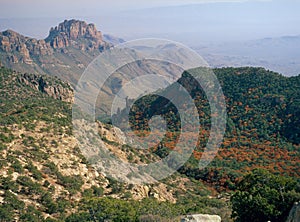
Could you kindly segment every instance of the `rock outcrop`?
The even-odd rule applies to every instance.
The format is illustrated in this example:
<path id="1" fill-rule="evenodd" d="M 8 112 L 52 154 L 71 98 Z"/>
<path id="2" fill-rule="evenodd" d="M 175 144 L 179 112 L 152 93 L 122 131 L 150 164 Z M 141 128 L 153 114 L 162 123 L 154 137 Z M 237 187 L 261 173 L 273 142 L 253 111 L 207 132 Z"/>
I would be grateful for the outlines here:
<path id="1" fill-rule="evenodd" d="M 167 186 L 165 184 L 159 183 L 160 184 L 152 185 L 134 185 L 134 186 L 131 192 L 134 200 L 141 200 L 145 198 L 149 198 L 150 197 L 155 199 L 161 202 L 163 202 L 167 201 L 172 203 L 176 203 L 176 199 L 173 197 L 172 192 L 171 192 L 167 190 Z"/>
<path id="2" fill-rule="evenodd" d="M 19 61 L 23 63 L 30 64 L 32 63 L 32 60 L 30 56 L 30 53 L 25 42 L 29 39 L 11 30 L 8 30 L 0 34 L 0 49 L 5 52 L 9 53 L 13 53 L 16 52 L 19 54 L 19 58 L 18 58 L 14 55 L 8 57 L 12 62 L 13 63 L 19 63 Z"/>
<path id="3" fill-rule="evenodd" d="M 72 20 L 66 20 L 54 28 L 51 28 L 49 35 L 46 39 L 46 42 L 50 43 L 51 46 L 55 49 L 62 49 L 71 46 L 75 47 L 83 51 L 87 50 L 89 51 L 98 50 L 102 50 L 109 45 L 103 41 L 103 37 L 101 32 L 97 30 L 94 24 L 88 24 L 84 21 Z M 88 40 L 88 44 L 86 44 L 87 42 Z"/>
<path id="4" fill-rule="evenodd" d="M 297 202 L 297 204 L 296 202 L 290 212 L 289 216 L 286 222 L 299 222 L 300 220 L 300 202 Z"/>
<path id="5" fill-rule="evenodd" d="M 189 215 L 182 219 L 181 218 L 181 222 L 221 222 L 221 217 L 217 215 L 198 214 L 194 214 L 196 215 Z"/>
<path id="6" fill-rule="evenodd" d="M 55 57 L 54 53 L 56 52 L 65 54 L 67 56 L 66 60 L 69 60 L 71 55 L 68 55 L 68 46 L 87 53 L 92 52 L 95 56 L 106 48 L 110 47 L 111 43 L 106 43 L 103 39 L 102 33 L 96 29 L 95 24 L 88 24 L 84 21 L 72 20 L 66 20 L 50 30 L 49 35 L 46 39 L 39 40 L 32 38 L 26 37 L 12 30 L 8 30 L 0 33 L 0 52 L 2 62 L 8 67 L 15 68 L 14 64 L 23 64 L 42 68 L 40 69 L 27 69 L 26 66 L 21 69 L 17 69 L 18 71 L 25 72 L 31 72 L 34 70 L 44 70 L 43 68 L 44 61 L 52 61 L 52 66 L 56 66 L 60 59 L 57 61 L 53 62 Z M 81 61 L 78 62 L 74 64 L 80 64 Z M 86 56 L 89 58 L 90 55 Z M 73 56 L 71 59 L 74 60 Z"/>
<path id="7" fill-rule="evenodd" d="M 52 55 L 53 53 L 53 49 L 49 46 L 51 45 L 45 42 L 47 41 L 43 40 L 29 39 L 26 43 L 27 47 L 31 54 L 36 55 Z"/>
<path id="8" fill-rule="evenodd" d="M 67 102 L 72 103 L 74 99 L 74 95 L 71 86 L 67 83 L 62 84 L 58 82 L 56 85 L 56 83 L 52 81 L 48 81 L 48 78 L 45 76 L 36 75 L 32 74 L 22 74 L 18 76 L 18 80 L 19 82 L 48 95 L 56 99 Z"/>
<path id="9" fill-rule="evenodd" d="M 40 55 L 52 55 L 53 51 L 49 44 L 48 44 L 43 40 L 38 40 L 26 37 L 18 33 L 11 30 L 8 30 L 1 33 L 0 34 L 0 52 L 2 51 L 6 53 L 6 60 L 14 64 L 18 63 L 22 63 L 26 64 L 31 65 L 33 64 L 33 60 L 32 57 Z"/>
<path id="10" fill-rule="evenodd" d="M 17 51 L 21 52 L 25 48 L 26 48 L 25 42 L 27 41 L 27 38 L 11 30 L 9 30 L 2 32 L 0 35 L 0 49 L 6 52 L 10 52 Z"/>

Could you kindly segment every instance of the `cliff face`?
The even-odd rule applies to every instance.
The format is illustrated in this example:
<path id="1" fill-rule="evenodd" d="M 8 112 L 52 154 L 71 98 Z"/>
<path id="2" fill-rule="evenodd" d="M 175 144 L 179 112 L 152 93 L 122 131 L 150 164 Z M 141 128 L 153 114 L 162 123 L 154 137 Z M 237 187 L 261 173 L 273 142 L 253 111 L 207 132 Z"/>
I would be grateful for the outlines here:
<path id="1" fill-rule="evenodd" d="M 66 20 L 54 28 L 51 28 L 49 35 L 46 39 L 46 42 L 50 43 L 51 46 L 55 49 L 60 49 L 68 47 L 73 46 L 83 51 L 87 50 L 89 51 L 98 50 L 102 50 L 108 45 L 103 41 L 103 37 L 101 32 L 97 30 L 94 24 L 88 24 L 84 21 L 72 20 Z M 89 44 L 85 44 L 85 40 L 89 42 Z"/>
<path id="2" fill-rule="evenodd" d="M 21 74 L 17 77 L 19 82 L 24 84 L 30 87 L 48 95 L 55 99 L 58 99 L 62 101 L 72 103 L 74 99 L 74 96 L 73 91 L 71 87 L 68 83 L 63 83 L 59 81 L 57 82 L 50 81 L 46 78 L 48 77 L 38 75 L 30 74 Z"/>
<path id="3" fill-rule="evenodd" d="M 33 60 L 32 60 L 31 56 L 38 55 L 49 55 L 53 54 L 53 50 L 51 48 L 49 44 L 48 44 L 43 40 L 38 40 L 25 37 L 11 30 L 8 30 L 1 33 L 0 34 L 0 50 L 8 54 L 7 56 L 7 60 L 13 63 L 19 63 L 32 64 Z"/>
<path id="4" fill-rule="evenodd" d="M 65 81 L 76 84 L 79 77 L 90 62 L 105 49 L 111 47 L 111 44 L 103 40 L 103 36 L 101 32 L 97 30 L 95 24 L 87 24 L 86 22 L 77 20 L 66 20 L 57 26 L 50 29 L 48 37 L 45 39 L 39 40 L 32 38 L 26 37 L 16 32 L 9 30 L 0 33 L 0 61 L 4 67 L 10 68 L 23 73 L 46 74 L 59 77 Z"/>
<path id="5" fill-rule="evenodd" d="M 39 40 L 23 36 L 11 30 L 3 31 L 5 32 L 0 33 L 0 50 L 7 52 L 18 52 L 23 55 L 25 60 L 30 59 L 30 55 L 52 55 L 55 49 L 62 49 L 67 47 L 72 46 L 83 51 L 103 50 L 105 47 L 109 47 L 109 44 L 104 41 L 103 37 L 101 32 L 97 30 L 95 24 L 87 24 L 86 22 L 77 20 L 66 20 L 54 28 L 51 28 L 49 35 L 45 40 Z"/>

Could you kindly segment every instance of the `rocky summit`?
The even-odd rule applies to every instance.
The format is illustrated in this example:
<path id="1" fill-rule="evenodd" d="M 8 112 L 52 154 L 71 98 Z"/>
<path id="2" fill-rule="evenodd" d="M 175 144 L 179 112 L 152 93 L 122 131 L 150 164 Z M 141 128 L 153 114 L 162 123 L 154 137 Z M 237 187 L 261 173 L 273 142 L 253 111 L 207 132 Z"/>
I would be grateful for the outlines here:
<path id="1" fill-rule="evenodd" d="M 103 40 L 103 36 L 101 32 L 97 30 L 96 25 L 73 19 L 71 20 L 66 20 L 57 26 L 50 29 L 48 38 L 39 40 L 24 36 L 12 30 L 7 30 L 0 33 L 0 63 L 5 66 L 21 72 L 25 72 L 39 74 L 46 74 L 59 77 L 71 83 L 75 83 L 79 76 L 90 62 L 106 48 L 110 47 L 111 44 Z"/>
<path id="2" fill-rule="evenodd" d="M 46 42 L 51 44 L 49 45 L 55 49 L 61 49 L 66 48 L 70 46 L 73 46 L 83 51 L 88 50 L 92 51 L 95 50 L 103 50 L 107 44 L 103 41 L 103 37 L 101 32 L 97 30 L 95 24 L 88 24 L 84 21 L 72 20 L 66 20 L 54 28 L 51 28 L 49 35 L 46 39 Z M 89 44 L 85 44 L 81 41 L 89 42 Z"/>
<path id="3" fill-rule="evenodd" d="M 43 55 L 49 55 L 53 54 L 53 51 L 49 44 L 46 43 L 45 40 L 38 40 L 29 38 L 19 34 L 11 30 L 8 30 L 1 33 L 0 34 L 0 50 L 5 53 L 7 53 L 7 56 L 2 56 L 2 59 L 4 63 L 7 61 L 13 63 L 19 63 L 32 64 L 33 60 L 31 59 L 31 55 L 36 55 L 34 56 Z"/>

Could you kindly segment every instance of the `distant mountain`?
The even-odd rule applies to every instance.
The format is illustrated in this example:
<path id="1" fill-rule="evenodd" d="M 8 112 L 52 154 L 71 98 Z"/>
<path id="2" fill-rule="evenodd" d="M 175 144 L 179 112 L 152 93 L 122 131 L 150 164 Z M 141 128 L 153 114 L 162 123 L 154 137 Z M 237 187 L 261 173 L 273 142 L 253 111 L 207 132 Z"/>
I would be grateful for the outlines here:
<path id="1" fill-rule="evenodd" d="M 82 73 L 87 65 L 98 55 L 105 49 L 112 45 L 103 40 L 103 36 L 101 32 L 97 30 L 94 24 L 88 24 L 84 21 L 72 20 L 66 20 L 50 30 L 49 35 L 46 39 L 40 40 L 24 36 L 11 30 L 8 30 L 0 33 L 0 60 L 3 65 L 18 71 L 31 73 L 48 74 L 53 76 L 57 76 L 69 82 L 74 84 Z"/>
<path id="2" fill-rule="evenodd" d="M 89 63 L 105 49 L 113 45 L 117 45 L 125 41 L 120 38 L 102 33 L 96 29 L 95 24 L 88 24 L 84 21 L 72 20 L 66 20 L 57 26 L 51 29 L 47 38 L 39 40 L 24 36 L 11 30 L 7 30 L 0 33 L 0 63 L 6 67 L 23 72 L 39 74 L 47 74 L 53 76 L 57 76 L 73 85 L 75 85 Z M 213 67 L 228 67 L 257 66 L 266 68 L 283 74 L 289 76 L 300 74 L 300 63 L 298 59 L 300 56 L 300 36 L 285 36 L 278 38 L 267 38 L 243 42 L 230 42 L 219 44 L 201 45 L 193 48 Z M 140 74 L 140 69 L 135 71 Z"/>
<path id="3" fill-rule="evenodd" d="M 104 41 L 105 41 L 114 45 L 117 45 L 125 42 L 125 40 L 121 38 L 116 37 L 108 34 L 104 34 L 103 37 Z"/>
<path id="4" fill-rule="evenodd" d="M 219 44 L 204 45 L 200 47 L 195 47 L 195 50 L 206 59 L 211 66 L 216 67 L 221 67 L 228 66 L 232 67 L 249 66 L 255 66 L 264 67 L 271 70 L 282 73 L 288 76 L 296 75 L 300 74 L 300 35 L 296 36 L 286 36 L 275 38 L 267 38 L 242 42 L 230 42 Z"/>
<path id="5" fill-rule="evenodd" d="M 4 67 L 25 73 L 44 74 L 52 76 L 56 76 L 69 83 L 74 87 L 82 74 L 90 63 L 106 49 L 124 42 L 124 40 L 110 35 L 104 35 L 96 29 L 95 24 L 87 24 L 86 22 L 77 20 L 66 20 L 57 26 L 50 29 L 48 37 L 43 40 L 39 40 L 24 36 L 11 30 L 0 33 L 0 61 Z M 181 68 L 167 62 L 159 62 L 143 61 L 129 64 L 122 67 L 110 76 L 102 88 L 103 90 L 99 92 L 99 86 L 97 82 L 91 83 L 92 82 L 84 83 L 91 91 L 98 93 L 102 101 L 112 101 L 119 89 L 131 79 L 141 75 L 152 74 L 154 69 L 157 74 L 170 76 L 174 74 L 174 70 Z M 172 50 L 174 52 L 164 57 L 179 58 L 178 64 L 184 62 L 179 60 L 185 57 L 180 54 L 175 46 L 169 44 L 168 48 L 161 46 L 145 48 L 135 48 L 135 52 L 149 53 L 154 52 L 167 53 Z M 111 104 L 107 102 L 108 103 L 99 105 L 100 115 L 110 113 Z M 85 101 L 90 98 L 79 98 Z"/>

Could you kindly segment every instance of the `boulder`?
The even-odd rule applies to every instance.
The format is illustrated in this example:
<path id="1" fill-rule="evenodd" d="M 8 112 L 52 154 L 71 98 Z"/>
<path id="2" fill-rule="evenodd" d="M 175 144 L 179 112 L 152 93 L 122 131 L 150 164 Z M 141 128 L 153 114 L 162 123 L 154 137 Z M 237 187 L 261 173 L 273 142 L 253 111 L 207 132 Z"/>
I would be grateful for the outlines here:
<path id="1" fill-rule="evenodd" d="M 194 215 L 188 215 L 180 220 L 182 221 L 180 222 L 221 222 L 221 217 L 217 215 L 200 214 L 196 214 Z"/>
<path id="2" fill-rule="evenodd" d="M 300 220 L 300 202 L 296 202 L 291 210 L 289 214 L 289 216 L 286 222 L 299 222 Z"/>

